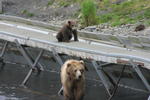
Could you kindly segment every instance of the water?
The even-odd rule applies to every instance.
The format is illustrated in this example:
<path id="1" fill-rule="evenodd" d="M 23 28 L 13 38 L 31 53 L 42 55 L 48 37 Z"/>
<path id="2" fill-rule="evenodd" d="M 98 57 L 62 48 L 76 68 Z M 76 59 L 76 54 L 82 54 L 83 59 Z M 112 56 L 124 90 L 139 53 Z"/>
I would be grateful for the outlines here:
<path id="1" fill-rule="evenodd" d="M 40 76 L 36 76 L 36 72 L 35 74 L 34 72 L 27 83 L 27 87 L 26 88 L 22 87 L 19 86 L 22 81 L 24 77 L 27 73 L 28 68 L 23 68 L 18 65 L 16 65 L 6 64 L 5 68 L 4 70 L 0 72 L 0 100 L 62 100 L 62 97 L 58 97 L 57 93 L 61 87 L 60 82 L 59 74 L 54 72 L 47 72 L 47 71 L 43 73 L 42 72 Z M 102 84 L 98 82 L 89 80 L 86 80 L 86 87 L 87 91 L 86 92 L 85 99 L 83 100 L 107 100 L 108 96 L 108 95 Z M 136 91 L 119 87 L 118 91 L 117 91 L 116 95 L 113 100 L 147 100 L 148 96 L 148 93 Z"/>
<path id="2" fill-rule="evenodd" d="M 0 96 L 0 100 L 24 100 L 20 98 L 12 97 Z"/>

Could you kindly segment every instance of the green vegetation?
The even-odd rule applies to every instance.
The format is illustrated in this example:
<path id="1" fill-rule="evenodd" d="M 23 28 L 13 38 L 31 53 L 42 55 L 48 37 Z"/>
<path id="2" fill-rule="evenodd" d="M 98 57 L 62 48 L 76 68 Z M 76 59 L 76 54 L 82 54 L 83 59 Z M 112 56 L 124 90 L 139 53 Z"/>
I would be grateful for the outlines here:
<path id="1" fill-rule="evenodd" d="M 150 25 L 150 1 L 148 0 L 126 0 L 126 1 L 119 4 L 114 4 L 107 1 L 109 0 L 104 0 L 104 1 L 100 3 L 99 8 L 100 6 L 100 10 L 104 10 L 109 12 L 108 13 L 100 15 L 100 23 L 109 23 L 113 26 L 114 26 L 130 23 L 135 23 L 139 21 L 144 21 L 142 22 L 148 25 Z"/>
<path id="2" fill-rule="evenodd" d="M 32 13 L 27 13 L 27 16 L 32 17 L 35 15 Z"/>
<path id="3" fill-rule="evenodd" d="M 85 26 L 93 25 L 98 24 L 98 20 L 96 14 L 96 5 L 95 5 L 93 0 L 87 0 L 83 1 L 81 6 L 82 20 L 83 24 L 85 24 Z"/>
<path id="4" fill-rule="evenodd" d="M 47 4 L 47 6 L 51 6 L 54 2 L 56 0 L 49 0 Z"/>
<path id="5" fill-rule="evenodd" d="M 59 6 L 67 7 L 68 6 L 72 3 L 71 2 L 61 1 L 59 2 Z"/>
<path id="6" fill-rule="evenodd" d="M 33 13 L 26 11 L 28 10 L 23 10 L 22 9 L 21 14 L 23 14 L 29 17 L 33 17 L 35 15 Z"/>
<path id="7" fill-rule="evenodd" d="M 23 10 L 22 9 L 21 14 L 26 14 L 27 12 L 27 10 Z"/>
<path id="8" fill-rule="evenodd" d="M 122 2 L 118 3 L 114 3 L 118 1 L 119 0 L 49 0 L 48 4 L 46 5 L 48 6 L 52 5 L 54 2 L 58 4 L 60 8 L 61 7 L 66 7 L 72 4 L 76 3 L 80 4 L 81 11 L 75 12 L 75 17 L 79 16 L 81 14 L 81 22 L 83 26 L 96 25 L 94 24 L 108 23 L 112 25 L 112 26 L 116 26 L 124 24 L 132 24 L 136 23 L 140 21 L 142 23 L 150 26 L 150 1 L 148 0 L 126 0 Z M 24 11 L 22 12 L 30 16 L 34 16 L 31 14 L 27 14 L 28 12 L 26 11 Z"/>
<path id="9" fill-rule="evenodd" d="M 55 2 L 57 2 L 60 7 L 66 7 L 72 4 L 79 2 L 81 0 L 55 0 Z"/>

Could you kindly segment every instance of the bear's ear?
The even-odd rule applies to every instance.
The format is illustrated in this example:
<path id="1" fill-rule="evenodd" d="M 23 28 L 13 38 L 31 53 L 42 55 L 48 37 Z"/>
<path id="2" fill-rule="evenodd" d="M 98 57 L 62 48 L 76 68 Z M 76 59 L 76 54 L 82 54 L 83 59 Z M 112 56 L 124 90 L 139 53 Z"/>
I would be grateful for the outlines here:
<path id="1" fill-rule="evenodd" d="M 82 66 L 84 66 L 86 71 L 88 71 L 88 69 L 85 64 L 83 60 L 80 60 L 80 63 L 84 65 Z"/>
<path id="2" fill-rule="evenodd" d="M 71 23 L 71 21 L 68 21 L 69 26 Z"/>
<path id="3" fill-rule="evenodd" d="M 84 61 L 82 60 L 80 60 L 80 63 L 84 65 Z"/>

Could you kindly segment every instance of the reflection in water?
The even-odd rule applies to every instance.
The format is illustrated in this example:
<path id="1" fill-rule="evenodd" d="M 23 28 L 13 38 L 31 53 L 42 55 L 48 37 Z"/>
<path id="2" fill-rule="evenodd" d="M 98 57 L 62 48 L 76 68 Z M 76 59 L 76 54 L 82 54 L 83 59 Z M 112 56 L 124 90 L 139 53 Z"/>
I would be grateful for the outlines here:
<path id="1" fill-rule="evenodd" d="M 19 98 L 13 97 L 8 97 L 0 95 L 0 100 L 24 100 Z"/>

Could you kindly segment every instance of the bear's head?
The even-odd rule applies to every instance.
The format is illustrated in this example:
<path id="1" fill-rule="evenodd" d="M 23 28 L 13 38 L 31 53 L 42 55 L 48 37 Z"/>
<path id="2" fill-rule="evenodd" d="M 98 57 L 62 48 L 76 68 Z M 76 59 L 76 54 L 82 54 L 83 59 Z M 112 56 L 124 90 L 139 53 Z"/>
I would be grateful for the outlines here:
<path id="1" fill-rule="evenodd" d="M 74 21 L 69 20 L 67 23 L 67 26 L 72 29 L 73 28 L 76 26 L 76 22 Z"/>
<path id="2" fill-rule="evenodd" d="M 75 60 L 69 60 L 68 64 L 67 62 L 67 67 L 66 71 L 71 80 L 79 80 L 83 78 L 84 76 L 84 72 L 89 70 L 87 68 L 85 65 L 84 61 L 80 60 L 81 61 Z"/>

